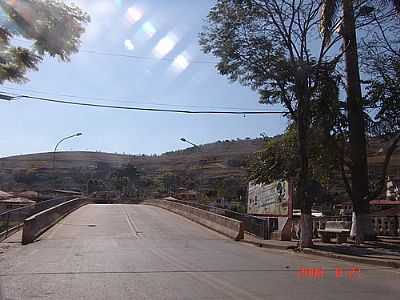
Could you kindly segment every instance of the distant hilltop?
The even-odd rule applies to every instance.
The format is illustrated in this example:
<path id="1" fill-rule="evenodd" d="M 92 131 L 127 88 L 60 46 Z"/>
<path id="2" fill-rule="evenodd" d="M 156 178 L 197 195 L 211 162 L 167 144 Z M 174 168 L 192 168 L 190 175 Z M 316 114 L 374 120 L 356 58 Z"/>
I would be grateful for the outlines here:
<path id="1" fill-rule="evenodd" d="M 169 152 L 159 155 L 137 155 L 82 151 L 66 151 L 57 152 L 56 157 L 56 170 L 79 169 L 94 169 L 98 168 L 99 164 L 107 164 L 111 167 L 115 168 L 119 168 L 131 163 L 146 173 L 157 173 L 160 171 L 172 171 L 190 168 L 198 168 L 205 172 L 207 176 L 245 176 L 246 171 L 244 165 L 250 155 L 257 151 L 262 149 L 264 141 L 262 138 L 256 139 L 248 139 L 242 139 L 220 141 L 176 151 Z M 52 169 L 53 156 L 53 152 L 41 153 L 13 156 L 0 158 L 0 167 L 2 171 L 23 169 L 28 170 L 39 170 L 43 171 Z"/>

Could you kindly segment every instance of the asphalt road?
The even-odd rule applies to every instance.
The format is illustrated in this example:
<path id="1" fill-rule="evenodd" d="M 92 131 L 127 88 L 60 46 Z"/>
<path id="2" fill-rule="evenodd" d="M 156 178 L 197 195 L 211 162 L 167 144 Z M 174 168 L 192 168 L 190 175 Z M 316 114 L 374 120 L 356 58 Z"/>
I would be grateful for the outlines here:
<path id="1" fill-rule="evenodd" d="M 10 248 L 0 255 L 0 297 L 7 299 L 150 299 L 332 299 L 400 299 L 400 270 L 379 268 L 275 250 L 269 250 L 230 240 L 182 217 L 156 207 L 140 205 L 87 205 L 74 212 L 48 231 L 35 243 L 25 246 L 14 243 L 9 244 Z M 310 270 L 324 270 L 319 275 L 299 272 L 303 268 Z M 336 268 L 344 272 L 337 279 Z M 347 273 L 353 268 L 360 268 L 359 272 Z"/>

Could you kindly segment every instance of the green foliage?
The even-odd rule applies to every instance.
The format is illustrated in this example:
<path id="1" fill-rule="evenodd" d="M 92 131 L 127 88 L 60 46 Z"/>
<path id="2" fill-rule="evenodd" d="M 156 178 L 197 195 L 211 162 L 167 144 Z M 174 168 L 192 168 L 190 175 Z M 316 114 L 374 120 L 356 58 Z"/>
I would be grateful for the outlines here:
<path id="1" fill-rule="evenodd" d="M 220 59 L 217 68 L 220 73 L 227 76 L 230 80 L 235 81 L 259 91 L 262 102 L 269 103 L 281 102 L 283 97 L 293 89 L 293 76 L 296 67 L 288 61 L 283 39 L 277 32 L 276 28 L 272 23 L 271 18 L 259 8 L 254 5 L 252 1 L 219 0 L 211 10 L 208 16 L 208 24 L 200 35 L 200 44 L 204 53 L 211 53 Z"/>
<path id="2" fill-rule="evenodd" d="M 225 161 L 225 163 L 228 167 L 237 168 L 243 167 L 247 164 L 246 163 L 245 159 L 229 159 Z"/>
<path id="3" fill-rule="evenodd" d="M 165 172 L 161 175 L 160 180 L 160 191 L 162 192 L 171 193 L 175 193 L 178 187 L 180 180 L 179 176 L 172 172 Z"/>
<path id="4" fill-rule="evenodd" d="M 30 185 L 37 181 L 38 180 L 38 176 L 37 175 L 34 171 L 30 170 L 23 170 L 16 172 L 14 175 L 14 179 L 17 183 L 21 183 L 25 184 Z"/>
<path id="5" fill-rule="evenodd" d="M 102 180 L 96 179 L 90 179 L 89 181 L 88 179 L 87 185 L 88 193 L 90 194 L 94 192 L 103 191 L 104 191 L 106 190 L 106 186 Z"/>
<path id="6" fill-rule="evenodd" d="M 362 40 L 361 55 L 361 60 L 364 71 L 368 73 L 371 79 L 367 83 L 366 105 L 374 108 L 370 110 L 370 117 L 368 118 L 369 132 L 372 136 L 381 136 L 392 135 L 400 132 L 400 42 L 398 38 L 400 31 L 400 23 L 397 19 L 383 23 L 377 22 L 379 30 L 370 38 Z"/>
<path id="7" fill-rule="evenodd" d="M 375 78 L 370 84 L 367 89 L 368 89 L 367 99 L 369 104 L 378 108 L 374 110 L 374 116 L 370 119 L 369 128 L 370 133 L 375 136 L 391 135 L 400 132 L 400 59 L 398 59 L 392 63 L 392 70 L 386 69 L 387 73 L 380 77 Z"/>
<path id="8" fill-rule="evenodd" d="M 267 140 L 263 150 L 257 152 L 255 156 L 249 165 L 249 179 L 253 180 L 257 183 L 263 183 L 268 184 L 283 178 L 297 178 L 300 169 L 297 148 L 297 136 L 294 126 L 289 126 L 284 135 L 273 138 Z M 329 145 L 320 142 L 324 140 L 323 133 L 320 129 L 312 129 L 310 133 L 308 144 L 309 161 L 310 175 L 309 182 L 315 181 L 327 186 L 331 181 L 335 172 L 337 160 L 334 149 L 329 149 Z"/>
<path id="9" fill-rule="evenodd" d="M 30 70 L 38 70 L 38 65 L 46 54 L 53 57 L 57 57 L 63 61 L 69 61 L 72 54 L 77 52 L 81 42 L 80 39 L 84 31 L 84 27 L 90 20 L 89 16 L 74 5 L 68 5 L 61 1 L 53 0 L 19 0 L 17 1 L 0 1 L 0 8 L 6 14 L 0 18 L 0 83 L 7 81 L 16 82 L 18 83 L 27 81 L 25 74 Z M 21 47 L 15 47 L 10 44 L 10 39 L 16 36 L 21 36 L 32 41 L 32 46 L 30 49 Z"/>
<path id="10" fill-rule="evenodd" d="M 113 187 L 117 190 L 118 190 L 127 194 L 132 194 L 133 190 L 137 190 L 138 185 L 142 175 L 140 171 L 134 166 L 135 165 L 129 164 L 121 169 L 117 169 L 112 175 L 110 179 L 111 182 Z"/>
<path id="11" fill-rule="evenodd" d="M 224 197 L 225 199 L 238 201 L 240 198 L 244 199 L 244 195 L 246 190 L 246 186 L 244 182 L 241 178 L 235 177 L 229 177 L 225 178 L 220 178 L 213 182 L 212 186 L 213 188 L 216 192 L 216 197 L 220 197 L 218 198 Z"/>
<path id="12" fill-rule="evenodd" d="M 265 183 L 267 184 L 279 179 L 293 177 L 297 176 L 297 172 L 299 167 L 299 161 L 297 155 L 297 148 L 296 133 L 293 128 L 289 128 L 284 135 L 274 138 L 266 140 L 265 145 L 263 150 L 256 153 L 255 157 L 249 167 L 249 179 L 259 183 Z"/>
<path id="13" fill-rule="evenodd" d="M 134 165 L 130 164 L 129 164 L 123 168 L 119 169 L 115 172 L 115 175 L 118 177 L 126 177 L 130 179 L 133 182 L 137 181 L 141 175 L 139 171 Z"/>

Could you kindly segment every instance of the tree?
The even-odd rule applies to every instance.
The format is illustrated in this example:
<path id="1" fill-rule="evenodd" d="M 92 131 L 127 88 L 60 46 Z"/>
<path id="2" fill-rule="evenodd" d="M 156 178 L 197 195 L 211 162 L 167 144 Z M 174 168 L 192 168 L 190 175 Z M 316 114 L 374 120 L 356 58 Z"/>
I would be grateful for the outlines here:
<path id="1" fill-rule="evenodd" d="M 370 136 L 383 138 L 385 142 L 386 153 L 383 166 L 382 175 L 380 179 L 372 181 L 373 189 L 369 195 L 369 199 L 374 199 L 381 193 L 385 186 L 389 164 L 392 155 L 397 148 L 400 140 L 400 44 L 398 37 L 400 30 L 400 22 L 397 14 L 390 14 L 394 10 L 389 10 L 385 18 L 379 17 L 371 8 L 369 16 L 373 21 L 373 25 L 376 29 L 373 35 L 368 36 L 361 40 L 361 66 L 366 73 L 370 74 L 367 88 L 366 101 L 367 105 L 372 108 L 373 115 L 367 119 L 368 131 Z"/>
<path id="2" fill-rule="evenodd" d="M 161 179 L 162 191 L 167 193 L 170 195 L 171 195 L 175 194 L 178 187 L 179 181 L 180 181 L 178 176 L 174 173 L 170 172 L 166 172 L 162 174 Z"/>
<path id="3" fill-rule="evenodd" d="M 4 12 L 7 18 L 0 20 L 0 84 L 6 81 L 19 83 L 27 81 L 26 74 L 29 70 L 38 70 L 38 65 L 46 54 L 57 57 L 63 61 L 69 61 L 71 55 L 77 52 L 80 45 L 80 38 L 84 31 L 84 27 L 90 20 L 89 16 L 77 7 L 72 5 L 67 5 L 60 1 L 50 0 L 18 0 L 14 1 L 0 1 L 0 7 Z M 20 36 L 33 41 L 32 48 L 16 47 L 11 45 L 11 39 L 16 36 Z"/>
<path id="4" fill-rule="evenodd" d="M 325 91 L 326 77 L 333 70 L 341 54 L 334 58 L 329 55 L 330 51 L 337 40 L 322 42 L 318 34 L 319 14 L 322 2 L 315 0 L 294 0 L 290 1 L 278 0 L 265 1 L 257 0 L 218 0 L 208 15 L 208 24 L 200 35 L 200 43 L 204 52 L 211 53 L 220 59 L 217 69 L 221 74 L 227 76 L 232 81 L 238 81 L 242 84 L 258 91 L 260 95 L 260 102 L 268 104 L 282 103 L 288 110 L 287 117 L 294 122 L 296 129 L 296 146 L 299 169 L 297 181 L 296 197 L 302 206 L 302 230 L 301 245 L 307 247 L 312 245 L 312 231 L 311 204 L 305 197 L 305 188 L 309 175 L 309 157 L 307 143 L 313 117 L 317 110 L 313 110 L 314 102 L 321 100 L 321 93 Z"/>
<path id="5" fill-rule="evenodd" d="M 14 178 L 15 182 L 24 184 L 29 186 L 33 184 L 38 181 L 38 177 L 36 172 L 33 170 L 20 170 L 22 171 L 18 171 L 14 174 Z"/>
<path id="6" fill-rule="evenodd" d="M 364 111 L 365 105 L 362 94 L 360 74 L 358 50 L 357 29 L 370 23 L 356 22 L 364 17 L 368 17 L 376 8 L 368 6 L 366 1 L 339 0 L 324 0 L 321 9 L 321 32 L 323 33 L 324 41 L 328 43 L 335 31 L 339 31 L 341 37 L 343 41 L 343 47 L 345 55 L 347 104 L 348 138 L 350 150 L 350 162 L 348 165 L 351 175 L 351 185 L 346 184 L 353 203 L 355 218 L 356 238 L 356 243 L 361 243 L 369 234 L 370 225 L 369 214 L 369 201 L 372 194 L 369 187 L 368 173 L 366 125 L 367 114 Z M 400 12 L 400 2 L 396 0 L 388 1 L 371 1 L 382 13 L 380 18 L 385 18 L 384 8 L 391 2 L 396 10 Z M 338 11 L 340 4 L 342 7 L 342 14 L 338 15 Z M 379 19 L 376 14 L 374 19 Z M 345 181 L 349 180 L 344 177 Z"/>
<path id="7" fill-rule="evenodd" d="M 141 176 L 142 175 L 139 171 L 134 165 L 130 164 L 129 164 L 124 167 L 115 171 L 113 175 L 111 176 L 111 180 L 113 183 L 114 187 L 122 192 L 125 192 L 125 194 L 131 194 L 132 189 L 133 189 L 137 190 Z"/>
<path id="8" fill-rule="evenodd" d="M 288 128 L 283 135 L 273 138 L 269 138 L 265 141 L 263 149 L 255 154 L 254 158 L 250 162 L 248 170 L 249 174 L 249 179 L 261 184 L 268 184 L 273 182 L 282 178 L 297 178 L 297 172 L 299 168 L 297 153 L 296 129 L 293 126 Z"/>
<path id="9" fill-rule="evenodd" d="M 299 165 L 297 155 L 296 147 L 297 143 L 296 131 L 293 126 L 289 126 L 284 134 L 270 139 L 266 141 L 264 147 L 261 151 L 257 152 L 249 167 L 249 179 L 253 180 L 257 183 L 268 184 L 273 182 L 282 178 L 298 178 Z M 327 151 L 327 144 L 321 143 L 325 138 L 325 133 L 319 128 L 314 127 L 310 131 L 308 145 L 310 175 L 305 190 L 309 200 L 316 199 L 319 195 L 309 196 L 315 192 L 317 185 L 321 196 L 328 197 L 321 194 L 328 194 L 327 190 L 334 182 L 334 174 L 336 170 L 337 158 L 333 150 Z"/>

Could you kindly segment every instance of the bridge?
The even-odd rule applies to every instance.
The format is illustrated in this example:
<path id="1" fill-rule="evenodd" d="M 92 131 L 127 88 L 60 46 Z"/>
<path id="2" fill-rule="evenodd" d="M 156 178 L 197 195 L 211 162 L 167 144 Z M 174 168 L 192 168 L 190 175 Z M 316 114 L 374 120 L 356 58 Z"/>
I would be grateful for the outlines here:
<path id="1" fill-rule="evenodd" d="M 261 248 L 229 238 L 173 212 L 151 205 L 107 204 L 87 204 L 72 212 L 36 239 L 32 244 L 21 245 L 21 232 L 17 232 L 1 244 L 0 253 L 0 299 L 155 299 L 336 299 L 397 299 L 400 294 L 400 272 L 394 269 L 363 265 L 283 251 Z M 354 274 L 354 266 L 359 270 Z"/>

